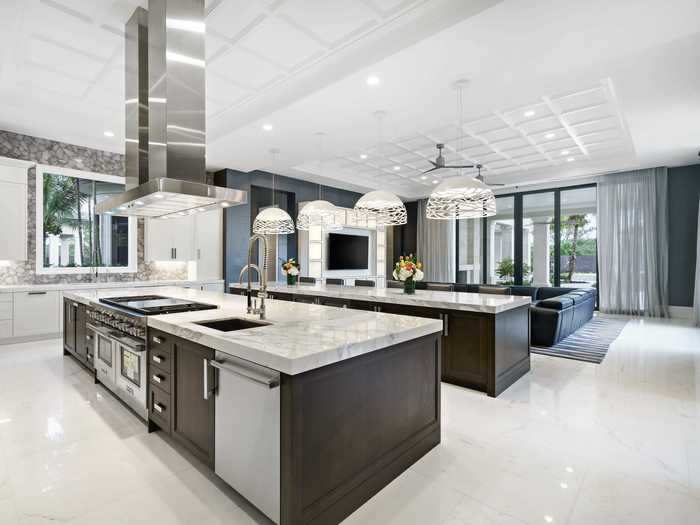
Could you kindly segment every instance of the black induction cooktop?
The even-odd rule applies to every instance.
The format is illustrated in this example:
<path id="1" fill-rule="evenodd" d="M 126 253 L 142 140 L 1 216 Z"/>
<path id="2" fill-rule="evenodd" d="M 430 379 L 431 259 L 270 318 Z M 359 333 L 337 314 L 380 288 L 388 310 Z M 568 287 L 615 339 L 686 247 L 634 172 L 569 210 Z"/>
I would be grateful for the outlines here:
<path id="1" fill-rule="evenodd" d="M 133 296 L 101 298 L 99 302 L 110 305 L 142 315 L 154 315 L 176 313 L 201 310 L 217 309 L 217 306 L 203 303 L 200 303 L 185 299 L 167 297 L 155 295 L 146 295 L 142 296 Z"/>

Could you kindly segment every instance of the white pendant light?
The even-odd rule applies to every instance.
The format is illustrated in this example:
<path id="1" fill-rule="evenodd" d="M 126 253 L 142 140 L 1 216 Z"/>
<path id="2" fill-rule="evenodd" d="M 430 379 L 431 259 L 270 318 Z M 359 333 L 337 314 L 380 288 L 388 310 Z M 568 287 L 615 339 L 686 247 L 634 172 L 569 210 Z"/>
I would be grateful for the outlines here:
<path id="1" fill-rule="evenodd" d="M 273 157 L 272 190 L 272 207 L 266 209 L 258 213 L 253 224 L 253 233 L 265 235 L 284 235 L 294 233 L 295 229 L 293 220 L 285 211 L 275 206 L 275 189 L 276 175 L 274 171 L 276 169 L 275 164 L 276 157 L 279 153 L 279 149 L 271 149 L 270 152 Z"/>
<path id="2" fill-rule="evenodd" d="M 325 230 L 338 230 L 344 228 L 338 219 L 339 210 L 332 203 L 321 199 L 322 188 L 320 183 L 318 186 L 318 199 L 307 203 L 300 211 L 297 217 L 297 230 L 309 230 L 313 227 L 319 227 Z M 320 132 L 315 135 L 319 138 L 319 176 L 323 176 L 322 170 L 323 166 L 323 154 L 322 141 L 325 134 Z"/>
<path id="3" fill-rule="evenodd" d="M 397 196 L 390 192 L 378 190 L 367 193 L 360 198 L 355 205 L 354 209 L 358 216 L 371 220 L 375 220 L 377 225 L 383 226 L 396 225 L 402 225 L 407 223 L 407 212 L 404 204 Z"/>
<path id="4" fill-rule="evenodd" d="M 407 212 L 404 204 L 396 195 L 390 192 L 381 190 L 367 193 L 360 198 L 355 205 L 354 209 L 358 217 L 367 220 L 374 220 L 378 226 L 387 226 L 402 225 L 407 223 Z M 378 121 L 378 149 L 381 157 L 382 131 L 381 124 L 386 112 L 378 111 L 374 114 Z"/>
<path id="5" fill-rule="evenodd" d="M 496 215 L 496 203 L 494 193 L 485 183 L 470 176 L 461 175 L 446 180 L 439 184 L 431 194 L 426 207 L 426 218 L 431 219 L 448 220 L 478 218 Z M 455 87 L 459 92 L 460 152 L 463 150 L 464 127 L 463 120 L 463 91 L 467 83 L 466 79 L 455 82 Z"/>

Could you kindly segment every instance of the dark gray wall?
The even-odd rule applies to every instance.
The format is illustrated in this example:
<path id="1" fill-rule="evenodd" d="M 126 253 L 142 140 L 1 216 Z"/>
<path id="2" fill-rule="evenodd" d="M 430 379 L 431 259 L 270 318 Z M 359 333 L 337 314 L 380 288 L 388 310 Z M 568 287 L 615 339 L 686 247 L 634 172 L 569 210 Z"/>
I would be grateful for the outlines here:
<path id="1" fill-rule="evenodd" d="M 668 169 L 669 232 L 669 305 L 693 307 L 694 282 L 696 258 L 698 215 L 698 204 L 700 197 L 700 164 L 685 166 Z"/>
<path id="2" fill-rule="evenodd" d="M 216 173 L 214 177 L 215 184 L 249 192 L 248 197 L 248 204 L 227 209 L 225 213 L 224 268 L 226 282 L 238 281 L 240 270 L 247 262 L 247 245 L 251 232 L 252 224 L 258 208 L 272 204 L 272 174 L 264 171 L 254 171 L 247 173 L 229 169 L 225 169 Z M 278 175 L 275 182 L 276 196 L 276 204 L 289 212 L 292 218 L 296 220 L 298 203 L 318 199 L 318 185 L 311 183 Z M 352 208 L 362 194 L 326 186 L 322 186 L 322 198 L 340 207 Z M 294 257 L 297 253 L 297 233 L 287 236 L 287 256 Z"/>

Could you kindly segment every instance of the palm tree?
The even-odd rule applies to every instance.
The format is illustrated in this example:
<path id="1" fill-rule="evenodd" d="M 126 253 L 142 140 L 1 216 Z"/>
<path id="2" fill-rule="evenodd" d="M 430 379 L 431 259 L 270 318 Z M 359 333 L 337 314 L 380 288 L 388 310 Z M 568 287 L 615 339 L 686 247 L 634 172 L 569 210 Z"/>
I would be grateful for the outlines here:
<path id="1" fill-rule="evenodd" d="M 51 175 L 45 175 L 43 181 L 43 193 L 44 197 L 43 208 L 43 223 L 44 239 L 49 235 L 61 235 L 63 227 L 72 223 L 74 207 L 74 202 L 72 186 L 69 180 L 65 177 L 59 177 Z"/>

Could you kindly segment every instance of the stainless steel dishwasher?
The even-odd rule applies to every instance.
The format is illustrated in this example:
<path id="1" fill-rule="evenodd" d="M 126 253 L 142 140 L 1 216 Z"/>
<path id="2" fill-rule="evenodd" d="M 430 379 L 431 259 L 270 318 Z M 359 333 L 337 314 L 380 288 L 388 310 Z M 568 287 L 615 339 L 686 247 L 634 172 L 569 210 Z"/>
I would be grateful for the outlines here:
<path id="1" fill-rule="evenodd" d="M 276 371 L 217 351 L 216 360 L 209 363 L 218 370 L 215 404 L 215 473 L 273 521 L 279 523 L 280 515 L 280 374 Z"/>

